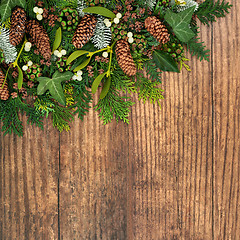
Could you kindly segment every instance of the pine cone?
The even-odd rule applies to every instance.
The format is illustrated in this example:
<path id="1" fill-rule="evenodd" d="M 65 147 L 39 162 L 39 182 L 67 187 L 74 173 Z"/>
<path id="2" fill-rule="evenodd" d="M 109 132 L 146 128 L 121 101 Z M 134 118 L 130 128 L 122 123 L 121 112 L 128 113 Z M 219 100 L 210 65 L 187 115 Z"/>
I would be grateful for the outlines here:
<path id="1" fill-rule="evenodd" d="M 27 23 L 27 27 L 26 29 L 27 31 L 30 35 L 33 42 L 34 43 L 35 43 L 40 53 L 43 57 L 44 59 L 49 60 L 50 60 L 51 56 L 51 52 L 50 41 L 49 37 L 47 34 L 45 29 L 35 20 L 31 20 Z"/>
<path id="2" fill-rule="evenodd" d="M 1 69 L 0 70 L 0 99 L 3 100 L 7 100 L 9 97 L 9 93 L 7 81 L 5 83 L 2 89 L 2 85 L 3 85 L 5 78 L 5 76 Z"/>
<path id="3" fill-rule="evenodd" d="M 137 69 L 133 59 L 131 55 L 130 48 L 128 42 L 125 40 L 118 40 L 116 44 L 116 50 L 117 60 L 119 65 L 127 76 L 132 76 L 136 75 Z"/>
<path id="4" fill-rule="evenodd" d="M 22 40 L 24 36 L 25 32 L 26 20 L 27 18 L 24 9 L 17 7 L 12 13 L 11 20 L 10 37 L 10 43 L 15 46 L 17 46 Z"/>
<path id="5" fill-rule="evenodd" d="M 164 24 L 162 24 L 162 22 L 154 16 L 152 16 L 145 19 L 145 26 L 148 32 L 157 39 L 157 41 L 163 44 L 167 43 L 170 39 L 169 37 L 170 35 Z"/>
<path id="6" fill-rule="evenodd" d="M 93 36 L 97 21 L 96 17 L 88 14 L 84 16 L 81 21 L 78 25 L 73 37 L 72 41 L 73 45 L 77 48 L 82 48 L 90 39 Z"/>

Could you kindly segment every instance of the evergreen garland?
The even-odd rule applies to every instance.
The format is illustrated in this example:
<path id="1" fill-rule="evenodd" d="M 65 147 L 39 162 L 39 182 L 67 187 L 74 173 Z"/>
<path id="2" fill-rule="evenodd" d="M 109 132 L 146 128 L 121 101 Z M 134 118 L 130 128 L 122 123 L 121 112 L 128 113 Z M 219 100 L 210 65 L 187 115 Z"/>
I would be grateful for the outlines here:
<path id="1" fill-rule="evenodd" d="M 199 59 L 209 61 L 209 51 L 199 37 L 199 29 L 196 18 L 202 23 L 208 25 L 229 12 L 231 5 L 224 0 L 206 0 L 201 2 L 193 0 L 128 0 L 124 1 L 112 0 L 68 0 L 14 1 L 9 0 L 8 9 L 4 3 L 0 3 L 0 67 L 3 74 L 0 80 L 0 97 L 11 96 L 6 100 L 0 100 L 0 119 L 4 134 L 14 133 L 20 136 L 24 133 L 21 117 L 22 114 L 26 114 L 28 123 L 43 128 L 42 121 L 45 117 L 52 120 L 53 124 L 60 132 L 64 130 L 68 131 L 75 115 L 82 120 L 92 106 L 93 95 L 100 89 L 99 101 L 94 107 L 103 123 L 107 124 L 114 119 L 129 123 L 129 114 L 134 103 L 131 99 L 131 94 L 138 94 L 139 100 L 160 104 L 164 96 L 161 86 L 162 78 L 161 73 L 165 71 L 180 72 L 183 65 L 189 72 L 190 68 L 185 62 L 187 61 L 184 48 Z M 36 34 L 40 40 L 36 38 L 34 42 L 27 30 L 19 45 L 15 47 L 10 44 L 10 38 L 9 34 L 11 25 L 18 26 L 18 21 L 22 21 L 20 16 L 11 17 L 14 7 L 22 7 L 26 13 L 27 21 L 31 20 Z M 7 93 L 2 95 L 1 90 L 4 84 Z M 80 50 L 73 46 L 83 46 Z M 73 45 L 73 34 L 76 43 Z M 16 19 L 14 23 L 10 19 Z M 45 53 L 45 59 L 41 54 Z M 51 49 L 47 48 L 50 43 Z"/>

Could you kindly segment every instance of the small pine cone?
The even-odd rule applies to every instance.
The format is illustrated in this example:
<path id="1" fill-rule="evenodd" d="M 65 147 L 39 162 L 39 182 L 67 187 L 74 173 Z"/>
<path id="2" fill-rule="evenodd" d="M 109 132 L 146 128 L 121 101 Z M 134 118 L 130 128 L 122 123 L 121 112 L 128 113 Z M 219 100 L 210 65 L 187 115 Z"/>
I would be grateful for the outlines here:
<path id="1" fill-rule="evenodd" d="M 137 69 L 133 59 L 131 55 L 130 48 L 128 42 L 125 40 L 118 40 L 116 44 L 116 50 L 117 60 L 119 65 L 126 75 L 131 76 L 132 76 L 136 75 L 137 71 Z"/>
<path id="2" fill-rule="evenodd" d="M 0 70 L 0 99 L 3 100 L 7 100 L 9 97 L 9 91 L 7 81 L 5 83 L 2 89 L 2 85 L 3 85 L 5 78 L 5 76 L 1 69 Z"/>
<path id="3" fill-rule="evenodd" d="M 97 21 L 96 17 L 88 14 L 84 16 L 81 21 L 78 25 L 73 37 L 72 42 L 76 49 L 77 48 L 82 48 L 90 39 L 93 36 Z"/>
<path id="4" fill-rule="evenodd" d="M 30 35 L 33 43 L 36 45 L 40 53 L 43 57 L 44 59 L 49 60 L 50 60 L 51 56 L 51 52 L 50 41 L 49 37 L 47 34 L 45 29 L 35 20 L 30 20 L 27 24 L 27 31 Z"/>
<path id="5" fill-rule="evenodd" d="M 149 33 L 157 39 L 157 41 L 163 44 L 167 43 L 170 39 L 169 37 L 170 35 L 164 24 L 162 24 L 162 22 L 154 16 L 152 16 L 145 19 L 145 27 Z"/>
<path id="6" fill-rule="evenodd" d="M 25 32 L 26 22 L 27 18 L 24 9 L 17 7 L 12 13 L 11 20 L 10 37 L 10 43 L 15 46 L 17 46 L 22 40 L 24 36 Z"/>

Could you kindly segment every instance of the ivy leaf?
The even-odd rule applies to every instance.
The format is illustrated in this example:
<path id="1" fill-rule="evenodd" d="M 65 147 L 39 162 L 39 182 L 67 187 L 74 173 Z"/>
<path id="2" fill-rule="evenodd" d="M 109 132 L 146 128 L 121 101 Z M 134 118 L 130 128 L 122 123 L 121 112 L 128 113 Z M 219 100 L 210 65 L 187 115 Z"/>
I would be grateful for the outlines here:
<path id="1" fill-rule="evenodd" d="M 189 24 L 190 22 L 195 9 L 195 6 L 193 6 L 179 13 L 173 13 L 169 8 L 167 11 L 164 18 L 167 22 L 173 29 L 173 31 L 176 35 L 179 40 L 186 43 L 187 42 L 196 35 L 195 34 L 189 27 Z"/>
<path id="2" fill-rule="evenodd" d="M 57 71 L 53 74 L 52 78 L 43 77 L 39 77 L 36 79 L 40 82 L 39 83 L 37 90 L 37 94 L 40 95 L 44 94 L 48 89 L 53 98 L 61 104 L 64 105 L 66 105 L 66 101 L 64 95 L 63 89 L 61 84 L 63 81 L 67 81 L 70 80 L 73 75 L 73 73 L 69 72 L 61 73 Z"/>
<path id="3" fill-rule="evenodd" d="M 26 4 L 26 0 L 2 0 L 0 5 L 0 9 L 1 21 L 3 22 L 8 18 L 11 16 L 11 11 L 14 7 L 19 6 L 23 7 L 24 8 Z"/>
<path id="4" fill-rule="evenodd" d="M 163 71 L 179 72 L 180 72 L 177 65 L 176 61 L 168 54 L 159 50 L 155 50 L 153 53 L 153 59 L 157 67 Z"/>
<path id="5" fill-rule="evenodd" d="M 112 19 L 116 17 L 116 16 L 113 12 L 106 8 L 102 7 L 90 7 L 83 9 L 83 12 L 87 13 L 91 13 L 100 15 L 105 17 L 110 18 Z"/>
<path id="6" fill-rule="evenodd" d="M 62 31 L 61 27 L 59 27 L 56 32 L 54 44 L 53 42 L 53 48 L 52 52 L 53 52 L 60 46 L 62 39 Z"/>

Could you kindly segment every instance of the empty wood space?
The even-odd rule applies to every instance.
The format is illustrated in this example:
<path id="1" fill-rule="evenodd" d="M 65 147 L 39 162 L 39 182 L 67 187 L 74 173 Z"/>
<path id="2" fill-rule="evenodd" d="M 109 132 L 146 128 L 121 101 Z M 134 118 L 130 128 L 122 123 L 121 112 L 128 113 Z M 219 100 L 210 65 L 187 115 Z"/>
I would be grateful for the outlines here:
<path id="1" fill-rule="evenodd" d="M 221 19 L 209 28 L 201 25 L 201 39 L 211 51 L 210 63 L 205 61 L 199 62 L 196 58 L 189 55 L 192 72 L 183 71 L 179 74 L 164 74 L 162 88 L 166 91 L 161 110 L 158 105 L 140 102 L 133 96 L 136 103 L 132 108 L 129 125 L 115 122 L 104 126 L 92 109 L 83 122 L 77 119 L 72 125 L 70 132 L 59 134 L 46 119 L 44 131 L 28 125 L 24 117 L 25 135 L 21 138 L 14 135 L 4 136 L 0 132 L 0 240 L 19 239 L 37 239 L 86 240 L 90 239 L 119 240 L 132 239 L 136 240 L 191 239 L 195 240 L 224 239 L 240 239 L 240 53 L 240 13 L 240 2 L 232 0 L 233 8 L 227 18 Z"/>

